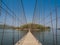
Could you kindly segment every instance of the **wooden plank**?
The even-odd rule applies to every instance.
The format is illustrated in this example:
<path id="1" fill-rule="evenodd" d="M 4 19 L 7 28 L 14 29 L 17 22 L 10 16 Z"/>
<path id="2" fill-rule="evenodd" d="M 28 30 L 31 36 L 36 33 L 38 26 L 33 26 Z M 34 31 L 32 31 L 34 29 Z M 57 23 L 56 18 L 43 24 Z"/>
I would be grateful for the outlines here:
<path id="1" fill-rule="evenodd" d="M 30 31 L 22 38 L 22 39 L 18 41 L 15 45 L 42 45 L 34 36 Z"/>

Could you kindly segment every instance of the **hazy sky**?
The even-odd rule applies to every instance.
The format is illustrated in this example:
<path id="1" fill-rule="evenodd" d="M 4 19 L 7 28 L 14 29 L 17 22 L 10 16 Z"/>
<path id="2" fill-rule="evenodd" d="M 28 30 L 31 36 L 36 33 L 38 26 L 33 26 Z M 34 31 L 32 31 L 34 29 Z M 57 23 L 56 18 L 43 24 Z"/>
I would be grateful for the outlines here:
<path id="1" fill-rule="evenodd" d="M 38 11 L 40 15 L 40 22 L 41 24 L 44 24 L 42 23 L 43 21 L 42 19 L 43 19 L 44 16 L 43 15 L 45 15 L 46 18 L 45 20 L 46 23 L 48 23 L 50 21 L 50 8 L 51 8 L 52 15 L 53 19 L 56 17 L 56 13 L 55 13 L 55 0 L 37 0 L 36 19 L 38 17 Z M 35 7 L 36 0 L 22 0 L 23 3 L 24 11 L 25 11 L 26 18 L 28 23 L 29 22 L 29 23 L 32 22 L 32 19 L 33 19 L 34 9 Z M 25 17 L 22 16 L 22 17 L 20 16 L 22 11 L 21 10 L 23 9 L 21 8 L 21 1 L 20 0 L 3 0 L 3 1 L 11 10 L 13 10 L 17 16 L 17 17 L 19 17 L 21 21 L 21 18 L 25 18 Z M 56 0 L 56 3 L 58 8 L 57 10 L 58 11 L 58 18 L 60 16 L 60 0 Z M 3 3 L 2 3 L 2 7 L 6 9 L 5 5 L 3 5 Z M 1 22 L 1 20 L 4 20 L 4 19 L 2 19 L 3 16 L 0 16 L 1 19 L 0 21 Z M 60 18 L 58 20 L 58 25 L 60 25 L 59 23 L 60 21 L 59 21 Z M 10 18 L 11 19 L 11 17 L 9 15 L 8 18 Z M 53 23 L 55 25 L 55 21 L 53 21 Z M 3 13 L 2 15 L 5 15 L 5 13 Z M 8 19 L 7 20 L 8 21 L 7 23 L 12 21 L 8 21 Z M 9 11 L 9 13 L 12 13 Z M 22 19 L 23 21 L 24 19 Z M 35 19 L 35 18 L 34 18 Z M 42 20 L 42 21 L 41 21 Z M 50 25 L 50 24 L 49 25 Z"/>

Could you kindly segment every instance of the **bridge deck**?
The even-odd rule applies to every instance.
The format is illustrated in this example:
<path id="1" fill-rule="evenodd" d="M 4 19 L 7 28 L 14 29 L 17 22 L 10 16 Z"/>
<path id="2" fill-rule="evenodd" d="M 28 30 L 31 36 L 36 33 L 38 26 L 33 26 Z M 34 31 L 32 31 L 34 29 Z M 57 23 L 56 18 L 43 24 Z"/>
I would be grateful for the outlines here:
<path id="1" fill-rule="evenodd" d="M 42 45 L 34 36 L 30 31 L 22 38 L 22 39 L 18 41 L 15 45 Z"/>

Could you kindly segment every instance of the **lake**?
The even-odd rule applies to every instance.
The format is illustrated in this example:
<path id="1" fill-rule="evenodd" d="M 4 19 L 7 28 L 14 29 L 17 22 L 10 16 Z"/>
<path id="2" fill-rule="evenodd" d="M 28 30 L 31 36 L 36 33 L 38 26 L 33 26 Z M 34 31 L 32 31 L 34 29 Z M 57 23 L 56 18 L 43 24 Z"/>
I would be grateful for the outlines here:
<path id="1" fill-rule="evenodd" d="M 54 43 L 53 42 L 53 33 L 51 29 L 50 31 L 38 32 L 32 32 L 35 37 L 44 45 L 53 45 L 53 44 L 55 45 L 56 41 L 56 31 L 55 33 L 56 30 L 52 30 L 54 31 Z M 13 30 L 11 29 L 6 30 L 5 28 L 4 32 L 3 45 L 12 45 L 13 41 Z M 19 37 L 20 40 L 25 34 L 26 36 L 27 31 L 22 31 L 14 30 L 14 44 L 18 41 L 18 37 Z M 56 45 L 60 45 L 60 30 L 57 30 L 57 43 L 59 43 Z M 0 29 L 0 45 L 1 45 L 1 42 L 3 29 Z M 19 36 L 18 36 L 18 32 L 19 32 Z M 44 35 L 44 36 L 43 37 L 43 35 Z"/>

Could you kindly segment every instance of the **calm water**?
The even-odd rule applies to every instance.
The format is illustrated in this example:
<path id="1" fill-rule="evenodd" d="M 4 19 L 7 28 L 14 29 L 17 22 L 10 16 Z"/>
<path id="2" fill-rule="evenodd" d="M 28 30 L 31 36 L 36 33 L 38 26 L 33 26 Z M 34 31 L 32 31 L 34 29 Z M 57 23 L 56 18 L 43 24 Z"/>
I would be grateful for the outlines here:
<path id="1" fill-rule="evenodd" d="M 39 32 L 32 32 L 33 34 L 42 44 L 47 45 L 53 45 L 53 36 L 52 29 L 51 31 Z M 13 39 L 12 41 L 13 37 L 13 32 L 12 34 L 13 31 L 11 30 L 5 30 L 4 33 L 3 45 L 12 45 Z M 16 43 L 18 40 L 18 30 L 14 30 L 14 41 Z M 19 39 L 21 39 L 27 32 L 28 31 L 19 31 Z M 58 36 L 57 37 L 58 39 L 57 40 L 58 44 L 56 45 L 60 45 L 60 30 L 58 30 L 57 33 Z M 1 45 L 1 41 L 3 29 L 0 29 L 0 45 Z M 54 32 L 54 43 L 56 42 L 55 37 L 55 29 Z M 44 43 L 43 41 L 44 39 Z M 43 35 L 44 35 L 44 36 L 43 37 Z M 54 45 L 55 45 L 56 44 L 54 44 Z"/>

